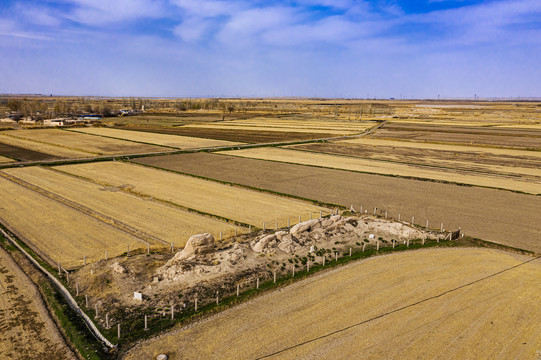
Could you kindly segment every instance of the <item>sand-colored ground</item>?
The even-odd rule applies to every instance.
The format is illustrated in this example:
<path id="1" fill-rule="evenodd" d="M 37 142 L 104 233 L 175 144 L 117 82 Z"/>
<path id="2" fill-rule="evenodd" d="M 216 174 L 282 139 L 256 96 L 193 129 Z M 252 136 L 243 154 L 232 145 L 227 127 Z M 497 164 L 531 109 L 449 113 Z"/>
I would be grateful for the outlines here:
<path id="1" fill-rule="evenodd" d="M 0 163 L 7 163 L 15 161 L 15 160 L 12 159 L 7 157 L 3 156 L 0 155 Z"/>
<path id="2" fill-rule="evenodd" d="M 85 152 L 94 155 L 107 155 L 156 152 L 163 151 L 163 147 L 136 143 L 122 140 L 103 137 L 97 137 L 92 135 L 57 129 L 38 129 L 36 130 L 17 130 L 6 133 L 6 135 L 15 138 L 29 140 L 45 145 L 49 145 L 79 152 Z M 38 147 L 36 150 L 46 152 Z"/>
<path id="3" fill-rule="evenodd" d="M 451 149 L 447 150 L 424 147 L 417 148 L 412 146 L 403 147 L 395 146 L 395 142 L 383 141 L 379 144 L 371 144 L 379 140 L 373 140 L 365 144 L 361 142 L 348 142 L 338 141 L 322 143 L 301 144 L 287 147 L 296 150 L 306 150 L 321 153 L 354 157 L 366 159 L 390 161 L 413 165 L 428 166 L 436 168 L 445 168 L 452 172 L 463 171 L 473 173 L 490 174 L 503 177 L 514 177 L 523 181 L 541 181 L 541 156 L 528 156 L 541 154 L 534 151 L 526 151 L 514 150 L 516 154 L 510 155 L 505 153 L 495 154 L 487 152 L 468 151 L 467 149 Z M 439 145 L 443 148 L 447 145 Z"/>
<path id="4" fill-rule="evenodd" d="M 327 209 L 304 202 L 289 199 L 249 190 L 233 187 L 215 182 L 204 180 L 134 164 L 117 162 L 104 162 L 84 164 L 59 166 L 59 170 L 94 180 L 108 185 L 119 186 L 124 185 L 130 187 L 133 192 L 161 199 L 181 206 L 210 214 L 260 227 L 266 222 L 266 228 L 274 227 L 277 220 L 280 227 L 287 225 L 288 216 L 296 220 L 300 214 L 306 220 L 311 212 L 318 215 L 320 211 L 329 212 Z"/>
<path id="5" fill-rule="evenodd" d="M 37 289 L 27 276 L 18 266 L 4 249 L 0 247 L 0 359 L 77 359 L 66 345 L 57 328 L 51 319 Z"/>
<path id="6" fill-rule="evenodd" d="M 314 359 L 318 358 L 337 359 L 366 358 L 371 359 L 466 359 L 538 359 L 541 348 L 541 282 L 541 260 L 525 257 L 487 249 L 464 248 L 423 250 L 373 258 L 323 273 L 235 308 L 183 330 L 178 330 L 148 341 L 134 348 L 126 355 L 125 359 L 148 359 L 165 352 L 171 359 Z"/>
<path id="7" fill-rule="evenodd" d="M 237 144 L 232 142 L 183 136 L 153 133 L 141 131 L 135 131 L 107 128 L 83 128 L 73 130 L 75 132 L 102 136 L 119 139 L 158 145 L 181 149 L 213 147 L 220 146 L 227 146 Z"/>
<path id="8" fill-rule="evenodd" d="M 0 177 L 0 186 L 2 193 L 0 200 L 0 221 L 6 225 L 30 246 L 53 265 L 60 262 L 63 267 L 70 268 L 83 264 L 83 257 L 87 256 L 87 261 L 95 261 L 105 257 L 106 249 L 110 257 L 122 254 L 127 251 L 127 244 L 131 249 L 148 247 L 146 243 L 108 225 L 56 201 L 4 178 Z"/>
<path id="9" fill-rule="evenodd" d="M 395 163 L 391 162 L 317 153 L 278 148 L 255 148 L 221 152 L 225 154 L 235 156 L 299 164 L 381 174 L 405 176 L 453 182 L 488 187 L 508 189 L 533 194 L 541 194 L 541 181 L 516 179 L 501 177 L 493 175 L 474 174 L 454 171 L 447 169 L 437 169 L 430 167 Z"/>
<path id="10" fill-rule="evenodd" d="M 458 145 L 444 144 L 417 142 L 413 141 L 391 140 L 379 139 L 368 137 L 362 137 L 360 138 L 350 139 L 338 141 L 337 143 L 342 143 L 377 146 L 390 146 L 400 148 L 408 148 L 421 149 L 436 150 L 458 152 L 469 152 L 479 154 L 506 155 L 511 156 L 524 157 L 522 156 L 541 158 L 541 152 L 522 150 L 501 148 L 481 147 L 477 147 Z"/>
<path id="11" fill-rule="evenodd" d="M 0 141 L 1 143 L 26 149 L 62 158 L 85 158 L 95 156 L 94 153 L 76 149 L 62 147 L 51 144 L 47 144 L 9 135 L 6 134 L 12 134 L 11 130 L 10 132 L 4 132 L 0 133 Z"/>
<path id="12" fill-rule="evenodd" d="M 357 122 L 333 121 L 294 120 L 270 118 L 256 118 L 248 120 L 237 120 L 213 123 L 214 124 L 202 124 L 186 125 L 185 128 L 222 129 L 251 130 L 255 130 L 267 132 L 298 132 L 343 135 L 361 132 L 377 124 L 371 121 Z"/>
<path id="13" fill-rule="evenodd" d="M 234 235 L 236 229 L 233 225 L 194 213 L 185 211 L 178 208 L 130 194 L 117 187 L 106 187 L 69 175 L 46 168 L 38 167 L 27 167 L 23 168 L 7 169 L 4 172 L 72 201 L 85 206 L 91 209 L 153 236 L 164 242 L 163 246 L 173 242 L 175 246 L 184 246 L 189 237 L 195 234 L 210 232 L 215 238 L 219 238 L 220 231 L 225 238 Z M 236 232 L 243 233 L 246 229 L 238 227 Z M 160 242 L 154 245 L 160 246 Z"/>

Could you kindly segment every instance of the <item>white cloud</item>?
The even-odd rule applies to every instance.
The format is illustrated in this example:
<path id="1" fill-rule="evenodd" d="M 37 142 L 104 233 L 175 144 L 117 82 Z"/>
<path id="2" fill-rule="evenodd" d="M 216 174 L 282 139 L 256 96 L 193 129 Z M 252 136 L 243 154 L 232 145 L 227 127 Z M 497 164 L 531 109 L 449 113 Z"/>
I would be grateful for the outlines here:
<path id="1" fill-rule="evenodd" d="M 96 25 L 122 21 L 128 21 L 143 18 L 158 18 L 166 15 L 166 11 L 162 1 L 142 0 L 66 0 L 76 7 L 65 16 L 74 21 L 88 25 Z"/>

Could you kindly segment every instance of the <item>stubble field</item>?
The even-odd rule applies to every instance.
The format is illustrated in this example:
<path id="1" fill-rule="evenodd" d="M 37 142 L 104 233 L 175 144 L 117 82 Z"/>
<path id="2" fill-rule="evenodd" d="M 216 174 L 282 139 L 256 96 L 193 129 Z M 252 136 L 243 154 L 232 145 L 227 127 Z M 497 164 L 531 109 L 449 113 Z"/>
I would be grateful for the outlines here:
<path id="1" fill-rule="evenodd" d="M 309 203 L 240 188 L 157 169 L 147 167 L 135 164 L 115 162 L 102 162 L 85 164 L 58 166 L 59 170 L 96 181 L 108 186 L 128 186 L 137 194 L 149 196 L 184 207 L 261 228 L 265 221 L 267 228 L 276 226 L 277 221 L 279 227 L 287 226 L 287 218 L 297 219 L 299 215 L 306 220 L 311 214 L 319 216 L 320 211 L 329 214 L 328 209 Z"/>
<path id="2" fill-rule="evenodd" d="M 163 134 L 152 133 L 140 131 L 135 131 L 107 128 L 83 128 L 74 130 L 74 132 L 101 136 L 118 139 L 158 145 L 179 149 L 202 148 L 224 146 L 231 146 L 237 144 L 237 143 L 225 141 L 199 138 L 183 136 Z"/>
<path id="3" fill-rule="evenodd" d="M 428 179 L 487 187 L 502 188 L 536 195 L 541 193 L 541 175 L 538 169 L 529 170 L 531 176 L 527 179 L 505 175 L 500 175 L 450 169 L 439 168 L 431 166 L 375 160 L 348 156 L 342 156 L 280 148 L 254 148 L 250 149 L 228 151 L 220 152 L 227 155 L 273 161 L 331 168 L 388 175 L 394 175 Z"/>
<path id="4" fill-rule="evenodd" d="M 154 246 L 167 246 L 172 243 L 177 247 L 183 247 L 190 236 L 204 232 L 208 232 L 218 239 L 221 231 L 224 238 L 234 235 L 236 229 L 239 234 L 245 232 L 245 229 L 220 221 L 145 198 L 129 193 L 129 189 L 118 187 L 106 187 L 46 168 L 30 167 L 2 170 L 4 172 L 64 198 L 86 207 L 97 213 L 99 219 L 107 218 L 112 220 L 112 226 L 122 223 L 133 229 L 133 233 L 146 240 Z"/>
<path id="5" fill-rule="evenodd" d="M 298 359 L 327 358 L 383 358 L 387 359 L 430 358 L 462 359 L 466 358 L 503 359 L 514 358 L 535 359 L 541 347 L 541 310 L 538 305 L 541 300 L 541 267 L 540 260 L 486 249 L 436 249 L 397 254 L 373 258 L 315 276 L 276 292 L 269 294 L 190 327 L 145 342 L 128 353 L 125 359 L 144 359 L 166 352 L 170 359 L 197 358 L 216 359 L 261 358 Z"/>
<path id="6" fill-rule="evenodd" d="M 5 250 L 0 246 L 0 357 L 4 359 L 45 359 L 52 358 L 62 360 L 76 358 L 65 343 L 54 323 L 51 319 L 36 287 Z"/>
<path id="7" fill-rule="evenodd" d="M 388 210 L 388 215 L 397 218 L 400 213 L 402 218 L 408 220 L 415 216 L 415 223 L 424 225 L 428 219 L 432 227 L 437 227 L 443 222 L 446 229 L 457 229 L 461 227 L 466 234 L 487 240 L 534 251 L 541 252 L 541 228 L 538 224 L 538 215 L 541 211 L 541 197 L 500 190 L 463 186 L 330 169 L 205 153 L 196 153 L 144 158 L 135 160 L 138 162 L 192 174 L 274 191 L 349 207 L 352 204 L 358 212 L 361 205 L 371 212 L 377 206 L 379 215 L 385 214 L 381 210 Z"/>
<path id="8" fill-rule="evenodd" d="M 6 131 L 2 133 L 4 142 L 8 143 L 5 138 L 6 137 L 16 145 L 38 151 L 55 154 L 59 154 L 63 157 L 88 157 L 100 155 L 108 155 L 137 153 L 158 152 L 163 151 L 162 147 L 131 142 L 122 140 L 93 136 L 88 134 L 78 133 L 57 129 L 39 129 L 35 130 L 20 130 Z"/>
<path id="9" fill-rule="evenodd" d="M 1 210 L 0 219 L 3 224 L 8 224 L 11 230 L 30 246 L 36 252 L 50 263 L 54 265 L 58 262 L 67 269 L 82 265 L 84 255 L 91 261 L 103 258 L 106 249 L 110 257 L 117 256 L 127 251 L 127 245 L 131 249 L 147 247 L 147 243 L 76 210 L 6 179 L 0 176 L 0 185 L 2 192 L 0 199 L 0 206 Z"/>

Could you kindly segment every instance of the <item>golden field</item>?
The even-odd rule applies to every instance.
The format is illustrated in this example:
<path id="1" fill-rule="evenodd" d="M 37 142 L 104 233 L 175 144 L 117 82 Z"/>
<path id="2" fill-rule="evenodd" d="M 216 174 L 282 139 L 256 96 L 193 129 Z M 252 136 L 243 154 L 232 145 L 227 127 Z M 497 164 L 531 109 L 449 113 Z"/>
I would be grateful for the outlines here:
<path id="1" fill-rule="evenodd" d="M 149 132 L 117 129 L 109 128 L 96 128 L 82 128 L 73 130 L 74 132 L 107 137 L 124 140 L 164 146 L 179 149 L 204 148 L 208 147 L 227 146 L 238 144 L 233 142 L 209 139 L 173 135 L 153 133 Z"/>
<path id="2" fill-rule="evenodd" d="M 3 134 L 10 137 L 36 142 L 40 145 L 47 145 L 79 152 L 84 152 L 96 155 L 108 155 L 138 153 L 155 152 L 164 151 L 161 147 L 102 137 L 98 137 L 86 134 L 56 129 L 37 129 L 33 130 L 16 130 L 4 132 Z M 43 151 L 39 146 L 36 151 Z"/>
<path id="3" fill-rule="evenodd" d="M 15 160 L 12 159 L 7 157 L 3 156 L 0 155 L 0 163 L 7 163 L 15 161 Z"/>
<path id="4" fill-rule="evenodd" d="M 242 150 L 226 151 L 219 153 L 233 156 L 282 162 L 363 172 L 421 178 L 487 187 L 500 188 L 532 194 L 541 194 L 541 179 L 524 181 L 520 178 L 510 178 L 489 174 L 460 172 L 447 169 L 396 163 L 392 162 L 318 153 L 280 148 L 254 148 Z M 533 170 L 534 175 L 538 176 L 538 170 Z"/>
<path id="5" fill-rule="evenodd" d="M 95 163 L 60 166 L 56 168 L 64 172 L 91 179 L 104 185 L 121 186 L 129 187 L 132 192 L 146 196 L 151 196 L 184 207 L 262 228 L 264 221 L 267 227 L 275 227 L 277 220 L 279 227 L 287 226 L 288 216 L 295 222 L 300 214 L 305 221 L 311 213 L 318 216 L 320 211 L 330 213 L 327 209 L 304 202 L 239 188 L 166 171 L 128 163 L 114 162 Z"/>
<path id="6" fill-rule="evenodd" d="M 55 324 L 51 319 L 39 292 L 36 287 L 19 266 L 4 249 L 0 246 L 0 290 L 2 294 L 0 298 L 0 358 L 7 359 L 19 359 L 23 358 L 44 359 L 53 357 L 60 360 L 77 359 L 65 343 Z"/>
<path id="7" fill-rule="evenodd" d="M 86 158 L 95 156 L 96 154 L 86 151 L 62 147 L 51 144 L 46 144 L 42 142 L 38 142 L 19 137 L 11 136 L 12 131 L 5 131 L 0 133 L 0 141 L 1 143 L 26 149 L 55 156 L 66 158 Z"/>
<path id="8" fill-rule="evenodd" d="M 227 223 L 186 211 L 125 192 L 118 188 L 113 187 L 109 188 L 46 168 L 31 167 L 8 169 L 2 171 L 69 200 L 85 206 L 118 222 L 119 221 L 154 238 L 154 246 L 166 246 L 172 242 L 177 247 L 183 247 L 191 235 L 208 232 L 218 239 L 221 231 L 224 238 L 234 235 L 235 227 Z M 242 228 L 236 228 L 239 234 L 247 231 Z"/>
<path id="9" fill-rule="evenodd" d="M 541 262 L 530 257 L 515 255 L 494 250 L 471 248 L 414 251 L 372 258 L 319 274 L 251 301 L 184 329 L 177 330 L 137 345 L 125 355 L 125 359 L 148 359 L 165 352 L 171 360 L 188 358 L 209 359 L 308 359 L 323 358 L 412 359 L 416 358 L 475 359 L 537 359 L 541 346 L 541 309 L 539 305 L 541 298 Z"/>
<path id="10" fill-rule="evenodd" d="M 0 214 L 0 219 L 3 224 L 9 224 L 10 229 L 35 251 L 54 266 L 59 261 L 64 268 L 72 268 L 83 264 L 83 256 L 87 257 L 88 261 L 95 261 L 105 257 L 105 249 L 110 257 L 117 256 L 125 252 L 128 244 L 131 249 L 148 247 L 146 243 L 93 218 L 4 178 L 0 176 L 0 186 L 2 193 L 0 200 L 0 206 L 3 210 Z"/>

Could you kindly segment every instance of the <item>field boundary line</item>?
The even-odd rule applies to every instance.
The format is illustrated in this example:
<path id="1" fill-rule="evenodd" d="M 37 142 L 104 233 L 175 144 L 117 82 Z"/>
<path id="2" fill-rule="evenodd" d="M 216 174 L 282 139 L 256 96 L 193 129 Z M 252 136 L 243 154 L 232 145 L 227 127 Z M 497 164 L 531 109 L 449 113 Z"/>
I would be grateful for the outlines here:
<path id="1" fill-rule="evenodd" d="M 33 142 L 40 144 L 43 144 L 60 148 L 62 148 L 87 154 L 102 155 L 101 153 L 90 151 L 84 150 L 77 148 L 61 144 L 50 143 L 42 140 L 38 140 L 24 137 L 5 133 L 1 135 L 3 135 L 17 139 L 22 140 Z"/>
<path id="2" fill-rule="evenodd" d="M 496 175 L 501 177 L 508 178 L 513 180 L 522 178 L 525 176 L 536 176 L 534 175 L 529 175 L 506 173 L 508 174 L 492 172 L 480 170 L 471 170 L 457 167 L 453 167 L 437 165 L 423 164 L 392 160 L 372 158 L 336 153 L 325 152 L 307 149 L 298 149 L 294 148 L 284 147 L 283 149 L 291 150 L 310 153 L 314 154 L 318 154 L 344 157 L 352 159 L 360 159 L 369 161 L 382 162 L 386 162 L 394 164 L 405 165 L 416 167 L 424 167 L 432 169 L 441 170 L 439 169 L 448 170 L 453 170 L 458 173 L 464 172 L 465 173 L 477 173 L 483 175 Z M 534 169 L 536 167 L 531 167 Z"/>
<path id="3" fill-rule="evenodd" d="M 49 170 L 70 176 L 92 183 L 102 186 L 113 187 L 127 194 L 129 194 L 145 200 L 155 202 L 188 212 L 197 214 L 205 217 L 209 217 L 222 222 L 231 223 L 237 226 L 245 227 L 249 227 L 250 224 L 234 220 L 217 215 L 200 211 L 199 210 L 184 206 L 155 196 L 142 193 L 126 188 L 121 187 L 99 180 L 88 178 L 87 177 L 71 173 L 55 168 L 50 167 Z M 160 240 L 161 241 L 169 246 L 170 244 Z M 133 163 L 135 165 L 141 165 L 143 164 Z M 164 169 L 156 168 L 160 170 L 166 170 Z"/>
<path id="4" fill-rule="evenodd" d="M 158 144 L 139 141 L 129 139 L 125 139 L 112 136 L 109 136 L 101 134 L 97 134 L 89 133 L 74 129 L 60 129 L 67 132 L 72 132 L 100 137 L 118 140 L 130 142 L 147 145 L 155 146 L 173 149 L 177 150 L 181 148 L 177 147 L 176 147 Z M 98 128 L 102 128 L 111 129 L 107 127 L 95 127 Z M 123 129 L 117 129 L 120 130 L 125 130 Z M 128 131 L 130 130 L 126 130 L 124 131 Z"/>
<path id="5" fill-rule="evenodd" d="M 504 269 L 470 282 L 445 291 L 439 294 L 431 296 L 426 298 L 373 317 L 337 330 L 328 333 L 279 350 L 275 352 L 255 358 L 255 360 L 259 360 L 269 358 L 293 349 L 334 335 L 379 319 L 426 302 L 437 299 L 446 295 L 457 291 L 496 276 L 532 262 L 541 258 L 541 256 L 537 256 L 532 259 L 527 260 L 513 266 Z"/>
<path id="6" fill-rule="evenodd" d="M 479 185 L 474 185 L 466 183 L 455 182 L 446 180 L 434 179 L 420 177 L 400 175 L 394 174 L 388 174 L 378 173 L 366 171 L 346 169 L 340 168 L 309 164 L 305 164 L 293 162 L 265 159 L 229 154 L 218 154 L 224 156 L 230 156 L 238 158 L 250 159 L 295 165 L 312 167 L 317 168 L 337 170 L 371 175 L 391 177 L 430 182 L 461 186 L 470 187 L 474 187 L 507 191 L 520 194 L 532 196 L 541 196 L 541 193 L 534 194 L 518 190 Z"/>
<path id="7" fill-rule="evenodd" d="M 318 206 L 327 207 L 333 207 L 342 209 L 346 209 L 345 206 L 336 204 L 323 202 L 316 200 L 270 190 L 247 185 L 243 185 L 243 184 L 225 181 L 184 172 L 172 169 L 165 168 L 154 165 L 136 162 L 137 161 L 127 160 L 127 162 L 156 169 L 170 172 L 195 178 L 209 181 L 233 187 L 255 191 L 274 195 L 288 199 L 292 199 L 306 201 Z M 222 154 L 215 154 L 220 155 L 225 156 Z"/>
<path id="8" fill-rule="evenodd" d="M 37 193 L 38 193 L 52 200 L 60 203 L 73 209 L 81 212 L 103 223 L 126 233 L 134 237 L 137 241 L 145 243 L 144 244 L 157 242 L 168 246 L 167 242 L 143 231 L 135 228 L 123 222 L 108 216 L 78 203 L 65 198 L 59 195 L 44 189 L 7 173 L 0 171 L 0 176 L 6 179 Z"/>
<path id="9" fill-rule="evenodd" d="M 1 228 L 0 229 L 1 234 L 20 250 L 31 262 L 35 267 L 48 277 L 62 294 L 70 307 L 83 318 L 84 321 L 87 325 L 92 333 L 105 345 L 109 348 L 115 348 L 116 346 L 111 343 L 99 330 L 90 318 L 84 313 L 70 293 L 62 284 L 58 279 L 51 274 L 35 259 L 7 233 Z"/>

